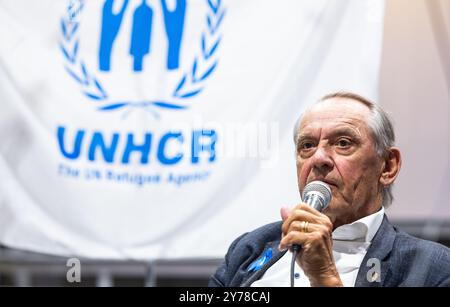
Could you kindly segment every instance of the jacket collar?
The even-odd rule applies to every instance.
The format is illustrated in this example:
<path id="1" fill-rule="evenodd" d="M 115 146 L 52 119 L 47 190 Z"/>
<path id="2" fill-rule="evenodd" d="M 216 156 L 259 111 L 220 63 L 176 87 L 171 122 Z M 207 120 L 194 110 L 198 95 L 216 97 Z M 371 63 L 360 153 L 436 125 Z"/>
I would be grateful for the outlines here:
<path id="1" fill-rule="evenodd" d="M 383 216 L 383 221 L 372 242 L 363 260 L 359 269 L 355 284 L 355 287 L 381 287 L 387 284 L 387 275 L 389 267 L 388 257 L 393 248 L 396 235 L 396 232 L 394 228 L 390 223 L 386 215 Z"/>
<path id="2" fill-rule="evenodd" d="M 252 283 L 261 278 L 264 273 L 275 263 L 288 251 L 279 251 L 278 247 L 280 243 L 281 240 L 276 240 L 267 243 L 264 249 L 263 254 L 269 249 L 273 250 L 272 251 L 272 256 L 262 267 L 257 270 L 251 271 L 247 273 L 249 274 L 246 279 L 245 277 L 241 285 L 241 287 L 249 287 Z"/>

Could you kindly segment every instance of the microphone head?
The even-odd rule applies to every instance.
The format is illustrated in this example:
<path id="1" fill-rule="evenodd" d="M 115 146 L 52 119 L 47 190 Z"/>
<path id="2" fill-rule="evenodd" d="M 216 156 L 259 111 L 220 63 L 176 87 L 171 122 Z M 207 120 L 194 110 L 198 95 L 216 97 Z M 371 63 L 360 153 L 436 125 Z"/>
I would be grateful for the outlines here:
<path id="1" fill-rule="evenodd" d="M 321 181 L 312 181 L 305 186 L 302 195 L 302 200 L 311 205 L 317 210 L 321 212 L 327 208 L 330 202 L 332 197 L 332 193 L 330 187 L 325 183 Z M 313 199 L 313 198 L 319 201 L 320 204 L 312 203 L 308 200 Z"/>

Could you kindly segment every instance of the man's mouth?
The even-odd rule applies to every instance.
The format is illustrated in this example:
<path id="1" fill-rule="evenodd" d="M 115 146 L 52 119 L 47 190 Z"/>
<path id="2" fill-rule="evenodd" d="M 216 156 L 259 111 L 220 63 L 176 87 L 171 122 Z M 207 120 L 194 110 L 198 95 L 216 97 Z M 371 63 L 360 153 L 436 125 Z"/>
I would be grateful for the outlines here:
<path id="1" fill-rule="evenodd" d="M 331 187 L 338 188 L 338 185 L 335 183 L 336 182 L 328 179 L 315 179 L 309 182 L 316 181 L 320 181 L 325 183 Z"/>
<path id="2" fill-rule="evenodd" d="M 329 185 L 337 188 L 337 184 L 333 182 L 328 181 L 324 181 L 325 183 Z"/>

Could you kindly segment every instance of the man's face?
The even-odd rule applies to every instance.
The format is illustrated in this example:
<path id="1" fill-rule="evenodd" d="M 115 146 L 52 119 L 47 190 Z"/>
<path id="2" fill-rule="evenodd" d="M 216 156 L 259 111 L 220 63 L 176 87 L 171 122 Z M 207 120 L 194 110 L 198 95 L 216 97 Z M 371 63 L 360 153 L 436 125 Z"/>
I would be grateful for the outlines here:
<path id="1" fill-rule="evenodd" d="M 379 181 L 383 167 L 383 160 L 376 154 L 375 144 L 370 129 L 367 124 L 370 116 L 370 109 L 360 102 L 344 98 L 332 98 L 317 104 L 308 112 L 304 116 L 300 124 L 297 142 L 297 175 L 299 188 L 302 192 L 305 185 L 314 180 L 320 180 L 328 183 L 332 191 L 332 201 L 324 212 L 331 220 L 335 227 L 352 222 L 377 211 L 380 207 L 382 199 L 382 187 Z"/>

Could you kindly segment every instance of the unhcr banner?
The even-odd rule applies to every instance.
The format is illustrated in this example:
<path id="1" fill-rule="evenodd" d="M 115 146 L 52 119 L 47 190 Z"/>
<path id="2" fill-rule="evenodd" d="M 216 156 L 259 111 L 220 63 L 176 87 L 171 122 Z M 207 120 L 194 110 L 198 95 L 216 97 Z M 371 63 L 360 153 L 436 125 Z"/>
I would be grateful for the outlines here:
<path id="1" fill-rule="evenodd" d="M 376 99 L 383 16 L 383 1 L 289 0 L 135 0 L 79 0 L 63 1 L 1 0 L 0 12 L 0 242 L 6 246 L 54 254 L 117 259 L 143 259 L 197 257 L 222 257 L 232 238 L 261 224 L 279 219 L 279 207 L 299 202 L 296 179 L 292 131 L 295 120 L 306 106 L 328 92 L 342 89 L 351 90 Z"/>

